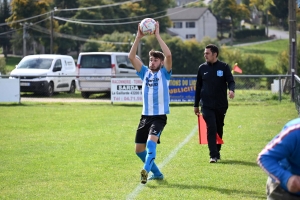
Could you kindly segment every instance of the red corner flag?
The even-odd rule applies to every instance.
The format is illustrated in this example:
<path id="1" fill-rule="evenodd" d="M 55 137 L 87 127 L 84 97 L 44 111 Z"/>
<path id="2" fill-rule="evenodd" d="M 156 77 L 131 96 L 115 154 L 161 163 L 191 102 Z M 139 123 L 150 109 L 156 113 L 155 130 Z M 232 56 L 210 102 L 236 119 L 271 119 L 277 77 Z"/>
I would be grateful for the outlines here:
<path id="1" fill-rule="evenodd" d="M 199 140 L 199 144 L 208 144 L 207 137 L 207 131 L 206 122 L 204 120 L 202 115 L 198 115 L 198 124 Z M 223 140 L 219 137 L 218 132 L 216 135 L 216 143 L 219 144 L 224 144 Z"/>
<path id="2" fill-rule="evenodd" d="M 239 68 L 236 62 L 233 68 L 233 71 L 240 73 L 242 73 L 242 69 Z"/>

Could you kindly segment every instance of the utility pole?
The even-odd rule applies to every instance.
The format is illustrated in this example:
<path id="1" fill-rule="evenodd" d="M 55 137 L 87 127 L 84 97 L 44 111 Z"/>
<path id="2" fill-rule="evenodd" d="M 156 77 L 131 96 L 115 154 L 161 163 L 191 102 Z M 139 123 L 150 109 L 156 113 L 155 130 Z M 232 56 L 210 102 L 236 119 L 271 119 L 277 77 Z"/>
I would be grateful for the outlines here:
<path id="1" fill-rule="evenodd" d="M 23 57 L 27 56 L 26 55 L 26 24 L 27 24 L 25 21 L 24 23 L 20 23 L 20 25 L 23 25 Z"/>
<path id="2" fill-rule="evenodd" d="M 51 11 L 50 24 L 50 54 L 54 53 L 53 52 L 53 12 L 55 11 Z"/>
<path id="3" fill-rule="evenodd" d="M 297 54 L 294 52 L 297 52 L 297 48 L 296 43 L 297 45 L 296 20 L 296 10 L 298 6 L 296 6 L 296 0 L 289 0 L 288 3 L 289 1 L 288 7 L 289 5 L 289 51 L 289 62 L 290 70 L 289 70 L 292 77 L 291 78 L 291 85 L 290 83 L 291 89 L 291 101 L 294 101 L 294 74 L 297 74 L 297 66 L 294 65 L 297 63 Z"/>

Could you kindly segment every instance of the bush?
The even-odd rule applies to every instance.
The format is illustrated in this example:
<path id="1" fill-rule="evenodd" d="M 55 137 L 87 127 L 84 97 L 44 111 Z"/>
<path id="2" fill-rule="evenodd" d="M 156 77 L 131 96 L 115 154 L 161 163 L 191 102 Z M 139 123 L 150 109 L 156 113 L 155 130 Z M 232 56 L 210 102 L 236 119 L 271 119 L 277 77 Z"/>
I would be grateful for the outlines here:
<path id="1" fill-rule="evenodd" d="M 237 31 L 234 32 L 234 38 L 238 40 L 241 40 L 246 38 L 255 37 L 260 37 L 258 36 L 262 37 L 266 36 L 265 32 L 265 28 L 261 28 L 259 29 L 245 29 Z"/>
<path id="2" fill-rule="evenodd" d="M 1 57 L 0 60 L 0 73 L 3 75 L 7 73 L 6 66 L 5 58 L 3 57 Z"/>

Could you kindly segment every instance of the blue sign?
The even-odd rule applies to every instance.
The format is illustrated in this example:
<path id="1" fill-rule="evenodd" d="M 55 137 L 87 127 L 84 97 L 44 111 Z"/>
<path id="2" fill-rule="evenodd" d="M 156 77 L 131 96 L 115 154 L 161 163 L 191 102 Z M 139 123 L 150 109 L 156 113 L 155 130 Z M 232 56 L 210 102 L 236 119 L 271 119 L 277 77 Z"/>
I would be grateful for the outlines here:
<path id="1" fill-rule="evenodd" d="M 172 77 L 170 81 L 169 87 L 170 101 L 173 102 L 194 102 L 194 99 L 196 87 L 196 77 Z"/>

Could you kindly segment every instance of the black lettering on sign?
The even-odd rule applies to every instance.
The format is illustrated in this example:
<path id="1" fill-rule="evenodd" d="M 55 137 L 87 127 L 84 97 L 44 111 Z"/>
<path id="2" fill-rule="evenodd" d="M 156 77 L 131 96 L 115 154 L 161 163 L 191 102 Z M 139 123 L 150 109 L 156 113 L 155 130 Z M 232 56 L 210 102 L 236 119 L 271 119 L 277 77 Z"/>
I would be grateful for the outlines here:
<path id="1" fill-rule="evenodd" d="M 117 85 L 117 90 L 141 90 L 142 88 L 142 86 L 138 85 Z"/>

